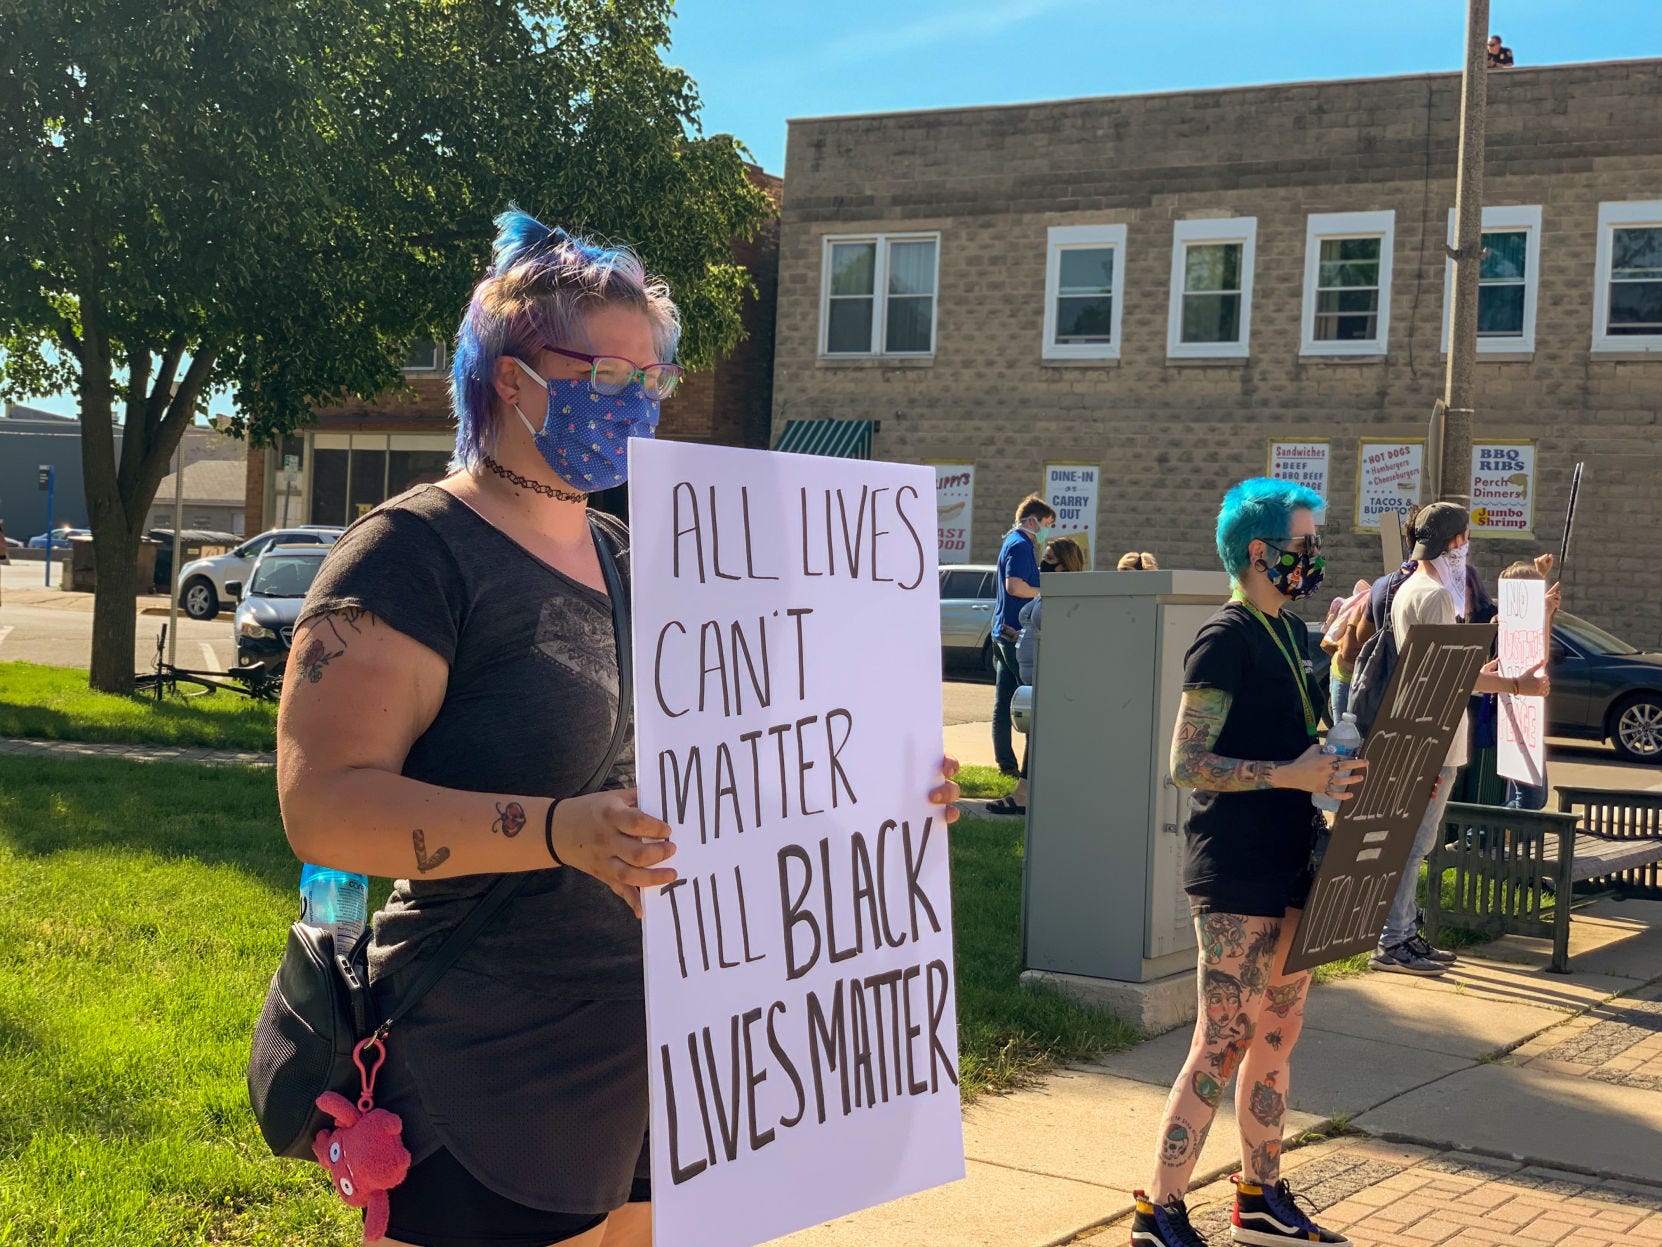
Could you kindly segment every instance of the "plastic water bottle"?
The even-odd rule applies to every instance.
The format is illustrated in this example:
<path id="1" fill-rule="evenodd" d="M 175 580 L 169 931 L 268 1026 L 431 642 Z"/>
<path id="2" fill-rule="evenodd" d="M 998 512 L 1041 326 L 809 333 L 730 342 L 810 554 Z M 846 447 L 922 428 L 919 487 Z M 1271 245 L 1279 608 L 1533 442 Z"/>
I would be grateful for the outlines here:
<path id="1" fill-rule="evenodd" d="M 1361 752 L 1363 740 L 1353 714 L 1345 713 L 1329 733 L 1321 751 L 1324 756 L 1335 756 L 1343 759 L 1357 756 Z M 1335 813 L 1341 808 L 1342 802 L 1339 798 L 1322 793 L 1313 793 L 1311 799 L 1315 807 L 1326 812 Z"/>
<path id="2" fill-rule="evenodd" d="M 300 885 L 301 906 L 300 921 L 306 925 L 331 930 L 337 950 L 344 952 L 352 947 L 364 929 L 367 917 L 367 879 L 365 875 L 303 863 Z"/>

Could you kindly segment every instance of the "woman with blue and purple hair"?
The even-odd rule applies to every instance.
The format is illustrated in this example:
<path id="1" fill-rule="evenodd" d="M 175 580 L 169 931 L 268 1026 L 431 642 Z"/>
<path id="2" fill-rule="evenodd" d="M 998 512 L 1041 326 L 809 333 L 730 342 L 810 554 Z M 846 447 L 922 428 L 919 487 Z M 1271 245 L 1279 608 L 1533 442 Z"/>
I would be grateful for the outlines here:
<path id="1" fill-rule="evenodd" d="M 399 1114 L 413 1167 L 391 1195 L 387 1243 L 450 1247 L 645 1247 L 650 1235 L 648 1105 L 639 890 L 675 880 L 668 825 L 636 808 L 632 743 L 626 743 L 599 791 L 584 792 L 609 757 L 621 697 L 605 559 L 627 572 L 627 531 L 589 510 L 588 495 L 624 483 L 629 437 L 650 436 L 679 379 L 677 308 L 630 250 L 602 248 L 513 210 L 499 217 L 492 266 L 474 291 L 456 338 L 452 390 L 458 430 L 453 474 L 388 501 L 346 532 L 321 569 L 296 628 L 279 724 L 278 777 L 286 835 L 303 861 L 397 879 L 388 903 L 375 917 L 368 964 L 382 1017 L 403 995 L 478 901 L 504 874 L 527 873 L 524 885 L 392 1031 L 375 1088 L 377 1104 Z M 933 795 L 943 805 L 957 795 L 950 782 Z"/>

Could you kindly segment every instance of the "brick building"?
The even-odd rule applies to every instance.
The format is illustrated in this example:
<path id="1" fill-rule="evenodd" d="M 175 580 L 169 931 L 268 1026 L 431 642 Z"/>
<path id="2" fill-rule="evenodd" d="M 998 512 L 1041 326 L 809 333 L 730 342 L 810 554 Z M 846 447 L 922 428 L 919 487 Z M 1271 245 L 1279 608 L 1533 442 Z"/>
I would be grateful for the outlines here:
<path id="1" fill-rule="evenodd" d="M 792 421 L 873 421 L 875 458 L 976 464 L 969 557 L 991 560 L 1019 496 L 1040 486 L 1047 462 L 1101 466 L 1094 560 L 1102 568 L 1125 549 L 1155 551 L 1165 567 L 1215 567 L 1211 517 L 1230 482 L 1265 470 L 1273 439 L 1326 455 L 1329 552 L 1337 586 L 1379 570 L 1381 549 L 1358 515 L 1359 453 L 1422 440 L 1443 382 L 1448 238 L 1458 140 L 1459 74 L 1424 75 L 797 121 L 790 124 L 781 243 L 773 416 L 776 441 Z M 1532 539 L 1484 538 L 1473 553 L 1484 575 L 1559 541 L 1573 463 L 1589 466 L 1566 591 L 1571 608 L 1646 646 L 1662 636 L 1662 60 L 1514 69 L 1489 78 L 1485 243 L 1475 436 L 1516 469 L 1484 485 L 1496 532 L 1515 508 Z M 1369 466 L 1370 507 L 1392 481 Z"/>
<path id="2" fill-rule="evenodd" d="M 404 369 L 406 390 L 319 409 L 314 423 L 272 450 L 253 449 L 248 456 L 245 505 L 247 532 L 287 523 L 347 523 L 380 502 L 414 485 L 446 476 L 456 433 L 449 400 L 449 360 L 443 347 L 425 343 L 416 349 Z M 753 239 L 734 245 L 734 259 L 748 269 L 758 291 L 743 307 L 744 339 L 712 368 L 691 374 L 662 409 L 659 437 L 753 447 L 767 446 L 769 440 L 779 225 L 776 215 L 765 222 Z M 752 166 L 748 175 L 778 204 L 782 181 Z"/>

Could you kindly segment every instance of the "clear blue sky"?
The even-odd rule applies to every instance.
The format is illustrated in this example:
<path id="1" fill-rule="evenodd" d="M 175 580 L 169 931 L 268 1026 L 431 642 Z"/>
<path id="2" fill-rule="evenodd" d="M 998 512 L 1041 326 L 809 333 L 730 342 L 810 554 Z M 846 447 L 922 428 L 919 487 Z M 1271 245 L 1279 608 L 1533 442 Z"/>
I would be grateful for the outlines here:
<path id="1" fill-rule="evenodd" d="M 705 132 L 736 134 L 766 170 L 783 175 L 788 118 L 1459 69 L 1461 63 L 1466 0 L 840 0 L 681 0 L 668 59 L 690 71 L 701 91 Z M 1491 29 L 1501 34 L 1521 65 L 1662 55 L 1662 0 L 1491 0 Z"/>

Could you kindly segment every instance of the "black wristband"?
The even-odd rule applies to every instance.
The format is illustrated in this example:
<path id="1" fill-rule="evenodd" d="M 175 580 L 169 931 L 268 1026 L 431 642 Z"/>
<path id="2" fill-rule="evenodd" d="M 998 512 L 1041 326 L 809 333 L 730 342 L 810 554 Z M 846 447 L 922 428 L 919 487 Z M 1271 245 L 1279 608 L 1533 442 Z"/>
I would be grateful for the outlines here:
<path id="1" fill-rule="evenodd" d="M 553 821 L 555 812 L 561 801 L 555 800 L 550 803 L 545 821 L 545 844 L 548 852 L 555 865 L 562 867 L 566 865 L 555 850 L 553 838 Z"/>

